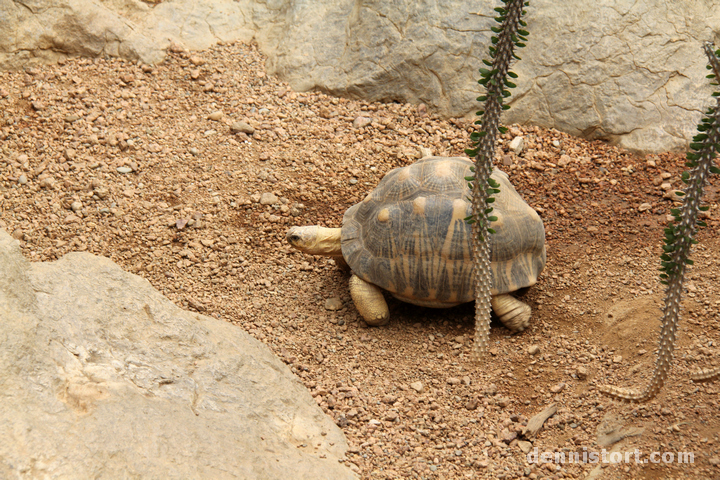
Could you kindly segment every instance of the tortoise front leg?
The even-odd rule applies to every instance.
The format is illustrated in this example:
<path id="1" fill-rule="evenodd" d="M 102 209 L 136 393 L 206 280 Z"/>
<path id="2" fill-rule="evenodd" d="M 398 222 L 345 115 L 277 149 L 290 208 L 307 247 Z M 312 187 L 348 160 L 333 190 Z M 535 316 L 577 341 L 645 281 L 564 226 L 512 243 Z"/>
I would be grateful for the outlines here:
<path id="1" fill-rule="evenodd" d="M 492 297 L 491 304 L 494 311 L 504 325 L 514 333 L 520 332 L 529 326 L 529 320 L 531 316 L 531 309 L 529 305 L 508 294 L 500 294 Z"/>
<path id="2" fill-rule="evenodd" d="M 377 326 L 381 326 L 387 324 L 389 320 L 389 310 L 381 289 L 375 285 L 365 281 L 353 274 L 349 281 L 350 294 L 358 311 L 368 325 Z"/>

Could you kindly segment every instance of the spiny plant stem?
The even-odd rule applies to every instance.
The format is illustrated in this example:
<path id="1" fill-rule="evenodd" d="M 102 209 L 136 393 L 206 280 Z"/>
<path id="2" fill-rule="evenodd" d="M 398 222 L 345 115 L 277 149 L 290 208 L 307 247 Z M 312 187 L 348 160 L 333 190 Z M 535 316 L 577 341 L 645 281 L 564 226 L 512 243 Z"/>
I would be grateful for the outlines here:
<path id="1" fill-rule="evenodd" d="M 698 212 L 709 208 L 700 206 L 704 187 L 710 173 L 720 173 L 720 169 L 712 164 L 716 151 L 720 152 L 720 94 L 714 93 L 719 98 L 716 107 L 708 110 L 707 116 L 698 127 L 699 133 L 689 147 L 696 152 L 688 153 L 686 166 L 692 168 L 691 173 L 684 172 L 681 179 L 688 185 L 682 194 L 683 202 L 681 209 L 670 209 L 674 219 L 665 230 L 665 243 L 661 266 L 661 282 L 667 286 L 658 351 L 655 370 L 648 386 L 643 391 L 633 391 L 611 386 L 601 386 L 599 391 L 617 399 L 632 402 L 644 402 L 656 396 L 663 386 L 668 376 L 672 363 L 686 266 L 693 263 L 689 258 L 691 246 L 698 242 L 693 239 L 698 226 L 706 226 L 704 222 L 698 220 Z M 704 49 L 709 59 L 709 68 L 715 72 L 707 78 L 720 78 L 720 50 L 713 52 L 712 44 L 706 43 Z M 704 370 L 694 375 L 693 380 L 710 380 L 720 375 L 720 368 L 715 370 Z"/>
<path id="2" fill-rule="evenodd" d="M 499 123 L 501 111 L 510 107 L 503 104 L 503 99 L 511 95 L 507 89 L 516 87 L 506 77 L 517 78 L 515 74 L 508 70 L 513 58 L 519 59 L 513 52 L 515 46 L 522 47 L 528 33 L 518 28 L 527 25 L 520 19 L 524 13 L 523 7 L 529 4 L 523 0 L 502 0 L 506 6 L 494 9 L 500 16 L 495 18 L 501 27 L 493 27 L 492 31 L 498 35 L 492 37 L 493 45 L 489 49 L 491 60 L 482 61 L 491 69 L 480 68 L 482 79 L 478 82 L 486 88 L 486 94 L 477 98 L 484 103 L 485 110 L 476 114 L 482 118 L 474 123 L 481 125 L 480 131 L 471 133 L 472 148 L 465 151 L 469 156 L 474 157 L 474 177 L 468 177 L 472 194 L 472 215 L 465 220 L 472 224 L 475 297 L 475 337 L 470 360 L 478 364 L 488 347 L 491 309 L 491 291 L 493 280 L 490 262 L 490 253 L 489 234 L 494 233 L 489 223 L 498 219 L 488 214 L 493 210 L 489 205 L 495 201 L 491 194 L 499 192 L 497 183 L 490 177 L 497 139 L 499 131 L 507 131 Z"/>
<path id="3" fill-rule="evenodd" d="M 716 84 L 720 78 L 720 56 L 720 50 L 713 51 L 714 46 L 709 42 L 704 45 L 704 49 L 709 59 L 709 69 L 712 69 L 713 74 L 707 76 L 710 78 L 715 78 Z M 691 379 L 696 382 L 713 381 L 720 377 L 720 366 L 713 369 L 702 369 L 691 374 Z M 718 99 L 714 114 L 714 121 L 715 129 L 707 129 L 714 132 L 717 138 L 717 133 L 720 129 L 720 93 L 713 93 Z M 713 173 L 720 174 L 720 169 L 711 166 L 709 170 Z M 720 154 L 720 145 L 716 142 L 715 147 L 716 151 Z"/>

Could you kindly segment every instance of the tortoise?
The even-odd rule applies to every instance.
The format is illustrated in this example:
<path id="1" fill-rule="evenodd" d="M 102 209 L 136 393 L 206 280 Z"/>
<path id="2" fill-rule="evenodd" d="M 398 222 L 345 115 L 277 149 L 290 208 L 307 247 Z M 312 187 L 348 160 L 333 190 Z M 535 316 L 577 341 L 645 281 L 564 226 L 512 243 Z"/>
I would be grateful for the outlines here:
<path id="1" fill-rule="evenodd" d="M 471 214 L 470 191 L 465 177 L 471 176 L 472 161 L 458 157 L 426 157 L 416 163 L 392 170 L 364 200 L 348 209 L 343 217 L 342 228 L 327 228 L 319 226 L 297 226 L 289 229 L 286 238 L 292 246 L 305 253 L 335 257 L 338 264 L 348 266 L 352 273 L 349 283 L 351 296 L 358 311 L 367 324 L 378 326 L 389 322 L 389 310 L 382 291 L 386 291 L 399 300 L 424 307 L 443 308 L 474 301 L 474 292 L 471 227 L 464 219 Z M 543 223 L 538 214 L 520 196 L 511 184 L 506 173 L 494 168 L 491 175 L 500 185 L 500 193 L 496 194 L 493 214 L 498 219 L 490 225 L 497 232 L 490 235 L 493 283 L 491 304 L 495 314 L 512 333 L 522 331 L 528 326 L 531 313 L 529 305 L 508 294 L 534 285 L 546 262 L 545 236 Z"/>

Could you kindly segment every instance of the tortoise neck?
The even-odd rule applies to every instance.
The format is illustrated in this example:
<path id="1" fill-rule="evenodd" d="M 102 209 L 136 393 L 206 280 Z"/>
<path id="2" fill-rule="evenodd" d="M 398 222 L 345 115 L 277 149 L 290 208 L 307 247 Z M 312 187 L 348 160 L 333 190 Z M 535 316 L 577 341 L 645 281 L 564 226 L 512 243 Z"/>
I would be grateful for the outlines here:
<path id="1" fill-rule="evenodd" d="M 317 242 L 314 249 L 314 254 L 333 256 L 342 256 L 341 243 L 341 228 L 335 228 L 317 227 Z"/>

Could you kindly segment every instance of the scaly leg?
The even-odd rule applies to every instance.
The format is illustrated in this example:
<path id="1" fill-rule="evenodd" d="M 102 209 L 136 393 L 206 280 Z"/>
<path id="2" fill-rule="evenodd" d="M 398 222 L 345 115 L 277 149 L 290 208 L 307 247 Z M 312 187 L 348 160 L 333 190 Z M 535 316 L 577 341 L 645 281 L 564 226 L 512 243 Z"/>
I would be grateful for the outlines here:
<path id="1" fill-rule="evenodd" d="M 349 281 L 350 294 L 358 311 L 368 325 L 377 326 L 381 326 L 387 324 L 389 320 L 389 309 L 380 288 L 359 278 L 355 275 L 352 275 Z"/>
<path id="2" fill-rule="evenodd" d="M 531 310 L 530 306 L 508 294 L 494 295 L 491 300 L 491 304 L 494 311 L 505 326 L 514 333 L 520 332 L 528 327 L 531 314 Z"/>

